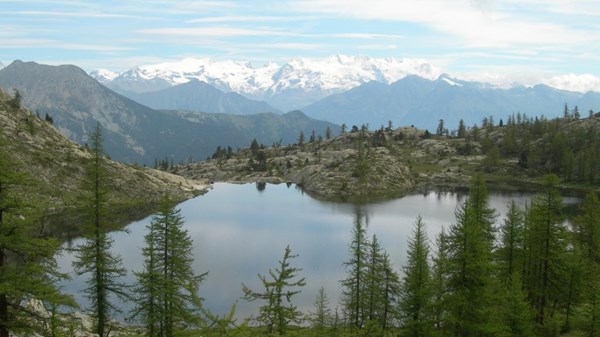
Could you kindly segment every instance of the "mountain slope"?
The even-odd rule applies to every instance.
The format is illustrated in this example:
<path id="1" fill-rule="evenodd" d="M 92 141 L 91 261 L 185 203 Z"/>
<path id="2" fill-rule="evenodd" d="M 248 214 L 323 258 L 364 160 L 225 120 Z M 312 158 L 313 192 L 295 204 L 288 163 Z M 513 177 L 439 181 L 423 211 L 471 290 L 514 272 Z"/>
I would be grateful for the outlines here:
<path id="1" fill-rule="evenodd" d="M 17 88 L 23 97 L 23 105 L 43 115 L 47 113 L 53 118 L 56 126 L 67 138 L 84 145 L 90 132 L 98 121 L 106 131 L 106 151 L 114 158 L 129 162 L 139 162 L 149 155 L 156 155 L 156 146 L 148 142 L 152 138 L 148 134 L 154 125 L 166 122 L 165 116 L 147 107 L 114 93 L 90 77 L 81 69 L 71 65 L 53 66 L 42 65 L 32 62 L 15 61 L 0 71 L 0 86 L 6 89 Z"/>
<path id="2" fill-rule="evenodd" d="M 367 123 L 374 127 L 385 125 L 390 121 L 397 125 L 415 125 L 421 128 L 435 129 L 440 119 L 444 120 L 447 128 L 456 128 L 460 119 L 464 120 L 467 125 L 478 123 L 485 117 L 493 115 L 498 122 L 501 118 L 506 119 L 510 114 L 520 112 L 532 116 L 546 115 L 548 117 L 559 116 L 565 103 L 572 107 L 577 105 L 582 112 L 600 109 L 600 93 L 591 93 L 583 94 L 559 90 L 543 85 L 539 85 L 531 88 L 521 87 L 509 89 L 501 89 L 474 82 L 460 81 L 444 75 L 433 81 L 415 76 L 409 76 L 389 85 L 376 82 L 367 83 L 346 92 L 329 96 L 304 108 L 305 113 L 314 118 L 326 119 L 333 122 L 359 125 Z"/>
<path id="3" fill-rule="evenodd" d="M 88 134 L 99 121 L 105 133 L 105 149 L 111 157 L 120 161 L 150 164 L 157 159 L 167 158 L 176 162 L 190 158 L 203 159 L 214 151 L 217 146 L 246 146 L 254 138 L 261 138 L 264 143 L 269 144 L 276 142 L 288 134 L 293 134 L 295 138 L 301 130 L 307 132 L 298 124 L 266 130 L 262 119 L 279 119 L 276 114 L 268 114 L 260 118 L 250 117 L 240 124 L 246 124 L 243 130 L 231 120 L 224 118 L 205 118 L 186 119 L 176 112 L 154 110 L 115 93 L 89 76 L 82 70 L 74 66 L 48 66 L 30 62 L 17 61 L 0 71 L 0 86 L 9 90 L 16 88 L 20 91 L 25 106 L 43 115 L 47 112 L 54 120 L 55 126 L 70 139 L 84 145 L 87 140 Z M 314 121 L 316 132 L 334 124 Z"/>
<path id="4" fill-rule="evenodd" d="M 10 104 L 11 98 L 6 92 L 0 89 L 0 151 L 12 162 L 12 167 L 25 175 L 29 182 L 19 190 L 25 198 L 43 214 L 50 215 L 62 214 L 61 219 L 62 227 L 67 225 L 66 213 L 76 215 L 81 197 L 86 167 L 91 156 L 86 149 L 68 140 L 49 124 L 25 109 L 16 109 Z M 109 198 L 112 208 L 123 221 L 148 214 L 153 206 L 159 201 L 163 193 L 167 192 L 174 198 L 181 201 L 196 195 L 206 188 L 201 183 L 156 170 L 125 165 L 107 159 L 106 166 L 109 177 Z"/>
<path id="5" fill-rule="evenodd" d="M 202 112 L 240 114 L 252 114 L 264 112 L 279 112 L 265 102 L 253 101 L 239 94 L 231 92 L 225 93 L 204 82 L 193 79 L 188 82 L 157 91 L 142 93 L 125 93 L 126 96 L 140 103 L 155 109 L 182 110 L 198 111 Z"/>

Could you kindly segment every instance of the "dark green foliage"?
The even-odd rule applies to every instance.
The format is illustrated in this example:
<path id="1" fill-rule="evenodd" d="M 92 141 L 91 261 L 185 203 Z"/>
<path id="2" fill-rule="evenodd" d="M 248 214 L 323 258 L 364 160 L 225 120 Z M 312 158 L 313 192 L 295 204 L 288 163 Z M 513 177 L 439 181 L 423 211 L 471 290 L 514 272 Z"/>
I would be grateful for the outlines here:
<path id="1" fill-rule="evenodd" d="M 20 196 L 19 191 L 21 187 L 28 183 L 26 177 L 18 173 L 17 164 L 9 160 L 4 151 L 4 143 L 0 138 L 0 336 L 7 337 L 15 332 L 24 335 L 48 333 L 46 324 L 50 324 L 49 318 L 38 315 L 34 315 L 19 301 L 34 298 L 40 301 L 47 307 L 57 307 L 63 305 L 75 306 L 71 298 L 60 293 L 56 283 L 67 276 L 58 272 L 54 256 L 59 247 L 59 242 L 55 239 L 44 236 L 43 227 L 35 221 L 36 215 L 30 205 L 26 204 Z"/>
<path id="2" fill-rule="evenodd" d="M 448 327 L 448 286 L 448 272 L 449 268 L 448 251 L 448 239 L 443 227 L 436 239 L 436 250 L 432 259 L 433 263 L 430 280 L 431 284 L 431 311 L 432 327 L 434 328 L 436 335 L 444 335 Z"/>
<path id="3" fill-rule="evenodd" d="M 493 273 L 491 256 L 494 239 L 493 224 L 496 216 L 495 211 L 487 207 L 487 190 L 480 176 L 475 177 L 472 182 L 468 197 L 463 206 L 456 211 L 456 224 L 450 227 L 448 238 L 448 277 L 449 303 L 448 311 L 450 328 L 455 336 L 486 336 L 493 335 L 498 328 L 493 320 L 496 316 L 494 312 L 495 301 L 494 296 Z"/>
<path id="4" fill-rule="evenodd" d="M 425 224 L 420 216 L 416 220 L 413 230 L 413 237 L 408 241 L 407 263 L 403 268 L 404 272 L 402 283 L 400 302 L 401 318 L 405 336 L 418 337 L 425 337 L 431 335 L 432 320 L 430 316 L 431 308 L 431 286 L 429 261 L 429 247 Z"/>
<path id="5" fill-rule="evenodd" d="M 292 302 L 292 298 L 301 292 L 300 288 L 306 285 L 304 278 L 296 279 L 301 269 L 296 267 L 291 267 L 290 260 L 298 256 L 291 254 L 291 250 L 288 245 L 285 249 L 283 258 L 279 262 L 279 267 L 274 270 L 269 269 L 269 279 L 265 276 L 259 274 L 259 278 L 264 288 L 262 292 L 253 291 L 242 283 L 242 288 L 244 295 L 244 299 L 249 301 L 262 300 L 266 302 L 260 309 L 260 314 L 257 318 L 257 321 L 265 325 L 269 334 L 285 335 L 290 323 L 300 323 L 302 319 L 302 314 Z"/>
<path id="6" fill-rule="evenodd" d="M 107 202 L 107 189 L 106 185 L 109 178 L 106 173 L 102 143 L 102 133 L 98 123 L 95 130 L 90 139 L 92 157 L 88 166 L 87 177 L 84 188 L 87 193 L 84 208 L 87 216 L 85 242 L 75 248 L 77 258 L 73 263 L 74 270 L 77 275 L 87 275 L 88 279 L 85 294 L 90 301 L 96 322 L 95 332 L 102 337 L 106 336 L 110 330 L 109 326 L 111 313 L 118 310 L 111 301 L 110 295 L 113 294 L 123 298 L 127 298 L 125 286 L 119 282 L 119 278 L 126 275 L 126 271 L 122 266 L 122 261 L 121 257 L 111 252 L 113 240 L 108 233 L 113 227 L 109 221 Z"/>
<path id="7" fill-rule="evenodd" d="M 595 193 L 589 193 L 580 207 L 580 214 L 574 219 L 575 235 L 575 240 L 578 241 L 581 248 L 582 280 L 581 295 L 581 304 L 577 311 L 580 315 L 579 320 L 585 335 L 591 337 L 600 336 L 600 201 Z"/>
<path id="8" fill-rule="evenodd" d="M 148 233 L 145 237 L 146 245 L 142 252 L 144 259 L 144 270 L 136 273 L 137 285 L 134 289 L 136 305 L 132 313 L 133 317 L 137 318 L 144 324 L 147 336 L 151 337 L 155 336 L 170 337 L 180 335 L 178 331 L 192 325 L 198 326 L 200 322 L 199 311 L 201 303 L 197 290 L 207 274 L 196 275 L 192 268 L 193 257 L 192 253 L 193 243 L 188 232 L 182 229 L 184 222 L 179 209 L 175 208 L 173 201 L 165 194 L 151 223 L 148 228 Z"/>
<path id="9" fill-rule="evenodd" d="M 562 206 L 562 200 L 557 189 L 558 177 L 550 175 L 545 178 L 544 192 L 535 197 L 525 220 L 526 226 L 526 263 L 523 279 L 531 304 L 535 311 L 535 319 L 539 328 L 547 333 L 554 329 L 548 319 L 556 313 L 557 305 L 564 304 L 563 295 L 567 293 L 566 287 L 569 283 L 565 273 L 567 252 L 567 236 L 566 229 L 563 223 Z"/>
<path id="10" fill-rule="evenodd" d="M 500 245 L 496 252 L 496 258 L 499 270 L 499 275 L 502 280 L 510 280 L 515 273 L 521 274 L 524 260 L 524 218 L 522 212 L 513 200 L 510 205 L 502 226 L 500 228 Z"/>
<path id="11" fill-rule="evenodd" d="M 364 314 L 365 298 L 365 285 L 368 272 L 368 253 L 369 245 L 366 232 L 366 217 L 358 206 L 355 210 L 354 221 L 354 225 L 352 231 L 352 239 L 349 248 L 349 255 L 348 260 L 344 262 L 347 274 L 347 278 L 341 281 L 342 289 L 342 303 L 345 317 L 351 327 L 357 329 L 362 327 L 365 322 Z"/>
<path id="12" fill-rule="evenodd" d="M 533 314 L 526 297 L 525 293 L 522 289 L 522 283 L 518 273 L 514 273 L 509 279 L 504 287 L 500 289 L 502 301 L 500 304 L 500 320 L 504 330 L 501 335 L 508 337 L 529 337 L 534 335 Z"/>

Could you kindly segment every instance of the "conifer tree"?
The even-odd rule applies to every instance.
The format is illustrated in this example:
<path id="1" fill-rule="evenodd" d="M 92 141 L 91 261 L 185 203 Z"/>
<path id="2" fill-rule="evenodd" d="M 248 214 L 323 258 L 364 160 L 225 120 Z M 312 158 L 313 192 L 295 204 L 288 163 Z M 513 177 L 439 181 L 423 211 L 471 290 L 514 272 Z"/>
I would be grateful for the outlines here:
<path id="1" fill-rule="evenodd" d="M 519 273 L 515 270 L 512 275 L 508 280 L 507 286 L 500 290 L 502 295 L 500 315 L 503 331 L 502 336 L 511 337 L 532 337 L 534 332 L 533 325 L 533 314 L 530 306 L 527 300 L 526 295 L 522 288 L 522 281 Z"/>
<path id="2" fill-rule="evenodd" d="M 133 315 L 138 317 L 144 324 L 148 336 L 172 337 L 178 334 L 178 329 L 191 325 L 198 325 L 200 321 L 199 311 L 202 304 L 197 290 L 207 274 L 196 275 L 192 267 L 193 258 L 192 254 L 193 242 L 188 232 L 183 229 L 184 221 L 179 209 L 175 208 L 174 203 L 166 193 L 162 199 L 148 229 L 148 233 L 145 237 L 146 245 L 142 253 L 145 259 L 143 272 L 135 273 L 139 283 L 134 289 L 136 304 Z"/>
<path id="3" fill-rule="evenodd" d="M 318 336 L 324 335 L 326 331 L 330 326 L 333 319 L 333 316 L 330 308 L 329 307 L 329 300 L 325 292 L 324 287 L 320 287 L 314 303 L 315 312 L 311 316 L 311 326 L 315 331 L 315 335 Z"/>
<path id="4" fill-rule="evenodd" d="M 388 254 L 384 252 L 382 261 L 383 277 L 382 286 L 383 296 L 381 306 L 382 306 L 381 321 L 382 329 L 384 333 L 386 332 L 397 312 L 395 309 L 396 304 L 400 295 L 401 283 L 398 275 L 392 266 Z"/>
<path id="5" fill-rule="evenodd" d="M 503 223 L 500 229 L 500 245 L 496 252 L 496 257 L 498 264 L 500 275 L 502 280 L 509 280 L 515 272 L 522 272 L 524 250 L 524 220 L 522 212 L 513 200 L 510 205 Z"/>
<path id="6" fill-rule="evenodd" d="M 366 234 L 366 217 L 358 206 L 355 210 L 352 233 L 352 239 L 349 248 L 349 259 L 344 262 L 347 273 L 347 278 L 341 281 L 342 289 L 342 303 L 344 307 L 344 311 L 349 323 L 352 328 L 361 328 L 364 322 L 365 284 L 367 275 L 368 240 Z"/>
<path id="7" fill-rule="evenodd" d="M 367 261 L 367 270 L 365 286 L 365 319 L 372 322 L 377 326 L 382 327 L 382 318 L 385 290 L 381 287 L 384 285 L 385 273 L 383 266 L 383 261 L 384 253 L 377 238 L 374 234 L 369 245 Z"/>
<path id="8" fill-rule="evenodd" d="M 433 327 L 435 331 L 436 335 L 445 335 L 444 331 L 447 327 L 448 307 L 448 271 L 449 267 L 448 254 L 448 238 L 443 227 L 436 239 L 436 250 L 432 259 L 433 263 L 430 282 L 431 282 L 431 295 L 432 301 L 431 312 Z"/>
<path id="9" fill-rule="evenodd" d="M 43 235 L 35 220 L 35 212 L 19 197 L 19 191 L 22 186 L 28 183 L 26 177 L 18 173 L 16 163 L 9 160 L 4 151 L 4 142 L 0 138 L 0 337 L 7 337 L 11 334 L 18 333 L 25 335 L 46 333 L 44 325 L 46 318 L 35 314 L 22 305 L 21 300 L 36 299 L 50 306 L 68 305 L 75 306 L 74 301 L 68 296 L 61 294 L 56 283 L 67 276 L 57 272 L 57 268 L 54 256 L 60 245 L 58 241 Z"/>
<path id="10" fill-rule="evenodd" d="M 260 307 L 260 314 L 257 320 L 266 325 L 268 334 L 275 333 L 282 337 L 286 332 L 290 323 L 300 323 L 302 314 L 292 302 L 292 298 L 301 292 L 300 288 L 306 285 L 305 278 L 296 279 L 299 273 L 302 269 L 295 267 L 291 267 L 290 260 L 298 256 L 291 253 L 291 250 L 288 245 L 285 249 L 283 258 L 279 262 L 279 267 L 274 270 L 269 269 L 269 273 L 270 279 L 262 275 L 258 275 L 265 290 L 259 293 L 250 289 L 242 283 L 242 288 L 244 295 L 244 299 L 249 301 L 260 300 L 266 301 L 266 304 Z"/>
<path id="11" fill-rule="evenodd" d="M 430 272 L 429 261 L 429 247 L 425 224 L 420 216 L 418 216 L 413 229 L 413 237 L 408 241 L 407 263 L 403 268 L 404 272 L 404 276 L 402 282 L 400 305 L 402 324 L 406 336 L 417 337 L 431 336 L 431 320 L 429 316 L 431 301 Z"/>
<path id="12" fill-rule="evenodd" d="M 469 191 L 469 195 L 462 207 L 456 211 L 457 223 L 449 228 L 448 243 L 449 276 L 448 285 L 450 293 L 449 304 L 449 320 L 455 336 L 488 336 L 494 334 L 497 327 L 494 323 L 494 293 L 491 256 L 494 239 L 493 230 L 493 225 L 496 215 L 494 210 L 489 208 L 487 204 L 487 189 L 484 184 L 480 176 L 474 178 Z"/>
<path id="13" fill-rule="evenodd" d="M 576 231 L 581 248 L 582 260 L 583 267 L 582 274 L 582 301 L 579 311 L 581 315 L 580 319 L 585 336 L 594 337 L 600 336 L 600 202 L 596 194 L 592 192 L 588 194 L 579 209 L 580 213 L 574 220 Z"/>
<path id="14" fill-rule="evenodd" d="M 553 175 L 549 175 L 544 178 L 544 191 L 535 197 L 525 219 L 526 225 L 526 271 L 523 277 L 529 300 L 535 311 L 535 321 L 542 330 L 547 332 L 556 328 L 546 322 L 550 315 L 560 301 L 563 294 L 567 291 L 564 286 L 568 284 L 565 271 L 566 267 L 567 245 L 566 229 L 563 223 L 562 206 L 562 200 L 557 190 L 558 178 Z"/>
<path id="15" fill-rule="evenodd" d="M 101 337 L 107 336 L 110 330 L 109 326 L 110 316 L 113 311 L 119 311 L 111 301 L 110 295 L 114 294 L 122 298 L 127 298 L 125 285 L 120 282 L 119 278 L 126 275 L 126 271 L 122 266 L 122 257 L 111 252 L 113 240 L 108 233 L 111 227 L 109 220 L 107 201 L 107 190 L 106 185 L 108 178 L 104 163 L 104 155 L 102 143 L 102 133 L 98 123 L 90 138 L 91 144 L 90 150 L 92 157 L 87 169 L 88 176 L 84 187 L 88 195 L 84 206 L 87 215 L 85 242 L 75 247 L 76 259 L 73 263 L 75 273 L 80 276 L 85 275 L 89 277 L 87 281 L 88 286 L 85 290 L 86 297 L 90 300 L 96 323 L 95 331 Z"/>

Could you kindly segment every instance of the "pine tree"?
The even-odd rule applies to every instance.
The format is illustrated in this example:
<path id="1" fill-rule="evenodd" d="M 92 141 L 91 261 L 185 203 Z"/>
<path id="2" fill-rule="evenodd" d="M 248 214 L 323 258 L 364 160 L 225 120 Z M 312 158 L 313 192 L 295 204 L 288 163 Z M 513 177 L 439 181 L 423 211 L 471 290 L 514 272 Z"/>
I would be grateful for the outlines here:
<path id="1" fill-rule="evenodd" d="M 17 164 L 9 160 L 4 151 L 4 143 L 0 138 L 0 337 L 7 337 L 11 334 L 18 333 L 25 335 L 41 334 L 45 332 L 44 322 L 46 318 L 36 315 L 19 303 L 20 300 L 34 298 L 41 301 L 49 306 L 75 305 L 71 298 L 60 293 L 56 283 L 67 276 L 57 272 L 54 256 L 60 245 L 57 240 L 44 236 L 34 220 L 36 215 L 32 208 L 21 199 L 19 193 L 20 188 L 29 182 L 27 178 L 18 172 Z"/>
<path id="2" fill-rule="evenodd" d="M 352 328 L 361 328 L 364 322 L 365 288 L 368 260 L 368 240 L 366 236 L 366 217 L 358 206 L 355 211 L 352 233 L 352 240 L 349 246 L 349 259 L 344 262 L 347 273 L 347 278 L 341 281 L 342 289 L 342 301 L 344 308 L 344 312 Z"/>
<path id="3" fill-rule="evenodd" d="M 89 195 L 84 206 L 87 216 L 85 242 L 75 247 L 76 259 L 73 263 L 74 270 L 77 275 L 86 275 L 90 278 L 86 281 L 88 286 L 85 290 L 86 296 L 90 301 L 96 322 L 95 332 L 101 337 L 107 336 L 110 330 L 108 326 L 110 318 L 110 314 L 114 311 L 119 311 L 110 300 L 110 295 L 114 294 L 122 298 L 127 298 L 126 288 L 118 279 L 126 275 L 126 271 L 122 266 L 122 257 L 111 252 L 113 241 L 108 232 L 111 227 L 108 214 L 106 182 L 108 178 L 104 165 L 104 156 L 102 144 L 102 133 L 98 123 L 91 137 L 91 152 L 92 158 L 87 171 L 88 177 L 84 186 Z"/>
<path id="4" fill-rule="evenodd" d="M 448 285 L 450 293 L 449 304 L 449 319 L 456 336 L 487 336 L 492 335 L 497 327 L 494 323 L 494 308 L 492 268 L 491 254 L 494 240 L 493 225 L 496 216 L 495 211 L 487 206 L 487 190 L 481 177 L 475 177 L 471 185 L 468 198 L 460 209 L 456 213 L 457 223 L 449 228 L 448 245 L 449 275 Z"/>
<path id="5" fill-rule="evenodd" d="M 259 274 L 259 278 L 264 288 L 264 292 L 257 292 L 250 289 L 242 283 L 242 288 L 245 300 L 252 301 L 259 299 L 268 302 L 260 307 L 260 314 L 257 321 L 265 324 L 269 334 L 275 333 L 280 336 L 283 336 L 287 330 L 290 323 L 300 323 L 302 314 L 292 302 L 292 298 L 301 292 L 300 288 L 306 285 L 305 278 L 296 279 L 299 273 L 302 269 L 290 266 L 290 260 L 298 256 L 291 254 L 291 250 L 288 245 L 285 249 L 283 258 L 279 262 L 279 267 L 274 270 L 269 269 L 270 280 L 265 276 Z"/>
<path id="6" fill-rule="evenodd" d="M 402 282 L 400 305 L 402 323 L 404 330 L 406 336 L 417 337 L 423 337 L 431 335 L 431 320 L 429 316 L 429 312 L 431 301 L 430 274 L 429 260 L 429 247 L 425 224 L 420 216 L 418 216 L 413 229 L 413 235 L 408 243 L 407 262 L 403 269 L 404 275 Z"/>
<path id="7" fill-rule="evenodd" d="M 133 312 L 144 324 L 148 336 L 158 336 L 171 337 L 177 335 L 177 329 L 191 325 L 198 325 L 200 320 L 198 311 L 201 305 L 198 289 L 207 274 L 196 275 L 192 268 L 193 258 L 192 254 L 193 242 L 188 232 L 183 229 L 184 221 L 179 209 L 175 208 L 174 202 L 165 193 L 148 229 L 148 233 L 145 237 L 146 245 L 142 253 L 145 259 L 143 272 L 136 273 L 138 284 L 134 291 L 137 304 Z"/>

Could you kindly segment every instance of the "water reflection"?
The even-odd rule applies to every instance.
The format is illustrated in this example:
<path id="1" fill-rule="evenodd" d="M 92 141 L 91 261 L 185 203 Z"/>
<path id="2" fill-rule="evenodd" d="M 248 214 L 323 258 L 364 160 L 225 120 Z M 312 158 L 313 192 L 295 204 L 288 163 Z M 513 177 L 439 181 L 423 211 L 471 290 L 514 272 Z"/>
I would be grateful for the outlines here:
<path id="1" fill-rule="evenodd" d="M 243 281 L 250 289 L 261 289 L 256 275 L 276 266 L 287 244 L 299 256 L 294 262 L 296 266 L 303 269 L 300 276 L 305 277 L 308 284 L 296 298 L 299 310 L 306 312 L 313 311 L 312 304 L 319 288 L 323 285 L 333 309 L 341 295 L 339 280 L 345 278 L 343 261 L 347 260 L 353 220 L 357 205 L 318 201 L 285 184 L 264 186 L 250 184 L 245 185 L 215 184 L 214 189 L 209 193 L 179 205 L 186 220 L 186 227 L 193 239 L 195 259 L 194 267 L 197 273 L 210 272 L 200 291 L 207 307 L 216 313 L 223 314 L 238 300 L 237 317 L 245 317 L 258 312 L 259 302 L 247 303 L 238 299 L 242 296 L 241 285 Z M 383 248 L 389 253 L 391 262 L 398 272 L 405 260 L 407 239 L 411 235 L 412 225 L 419 214 L 427 225 L 428 235 L 432 241 L 443 226 L 447 227 L 454 222 L 455 208 L 464 201 L 464 194 L 447 191 L 416 194 L 389 201 L 360 205 L 360 211 L 367 221 L 368 236 L 377 235 Z M 139 271 L 142 265 L 141 249 L 144 244 L 143 238 L 150 218 L 128 225 L 129 233 L 114 233 L 115 251 L 121 255 L 128 270 Z M 490 206 L 499 212 L 497 223 L 501 222 L 509 202 L 513 199 L 522 207 L 531 199 L 531 193 L 490 193 Z M 65 284 L 65 289 L 74 292 L 83 289 L 85 280 L 78 278 Z M 72 256 L 65 253 L 59 260 L 60 267 L 69 272 Z M 134 282 L 131 271 L 127 282 Z M 567 203 L 577 199 L 564 198 Z"/>

